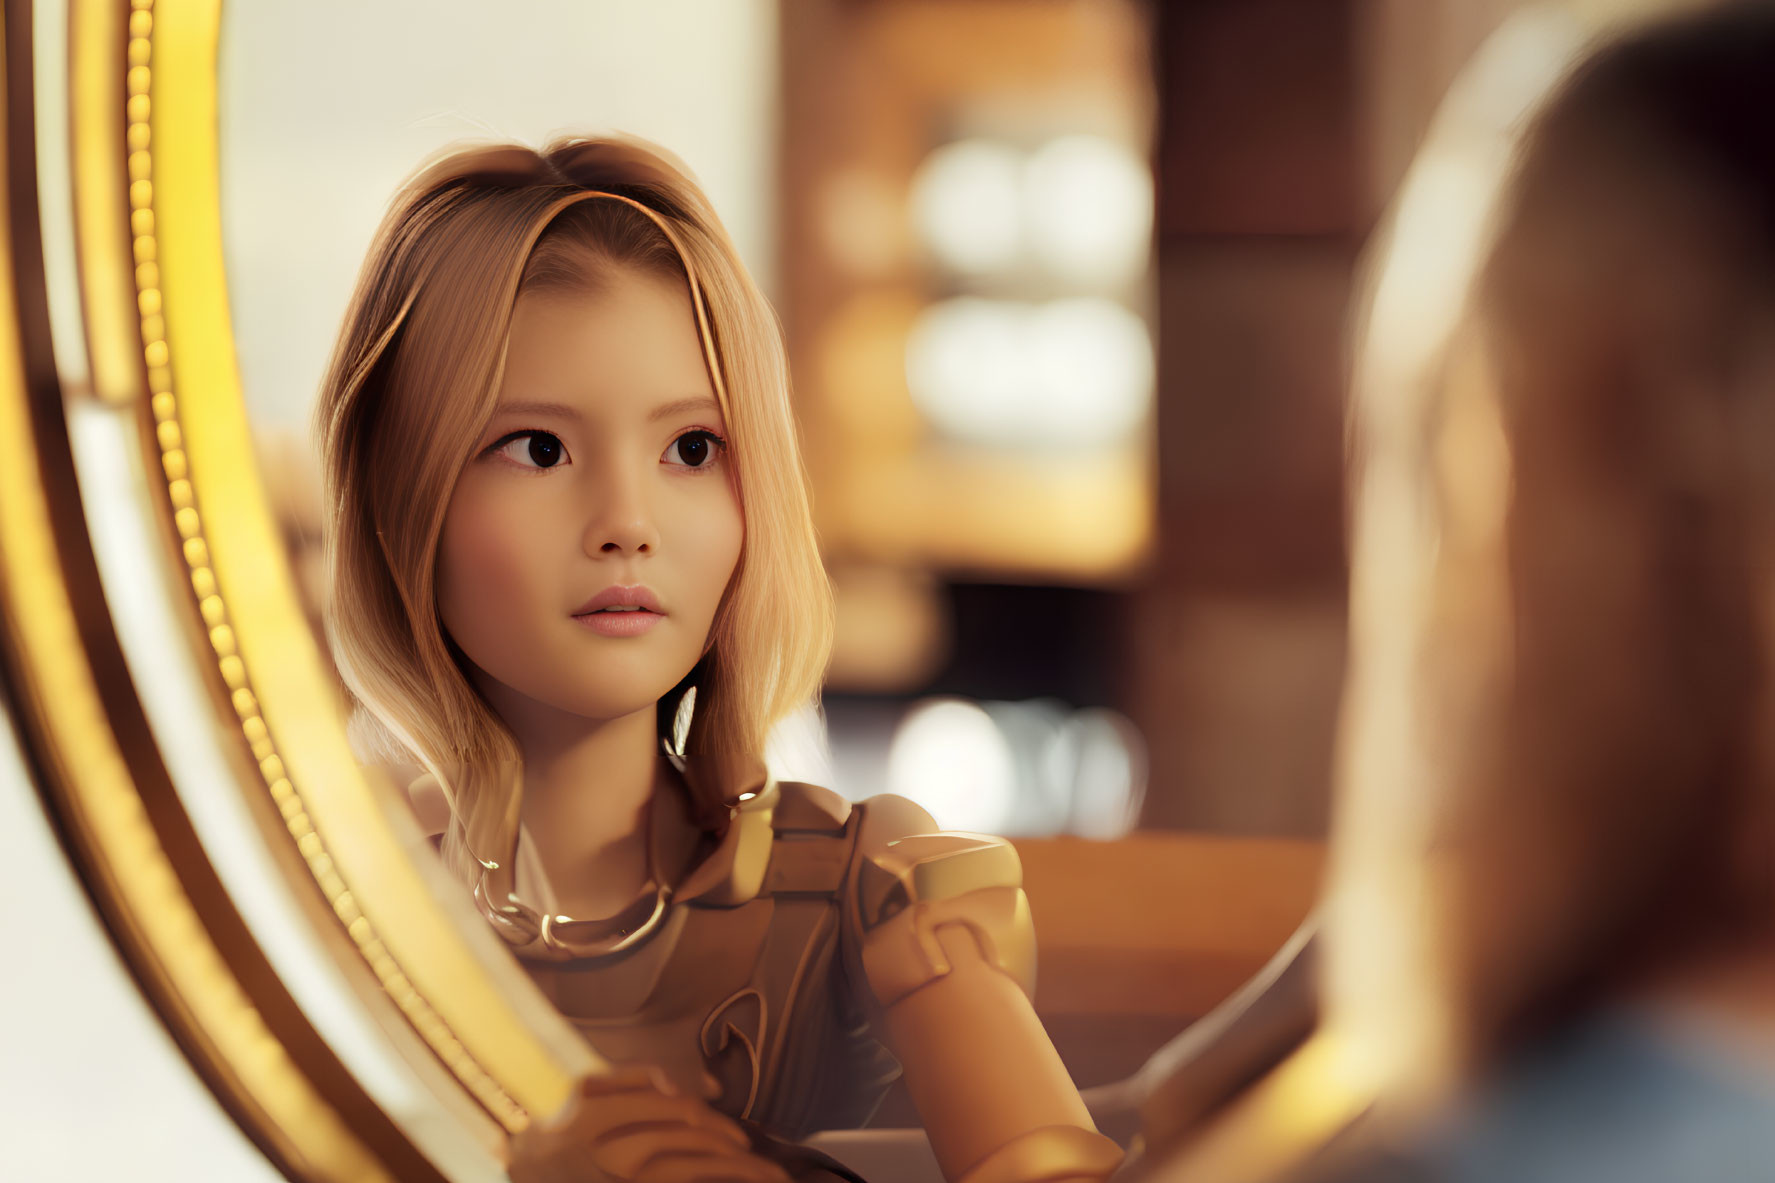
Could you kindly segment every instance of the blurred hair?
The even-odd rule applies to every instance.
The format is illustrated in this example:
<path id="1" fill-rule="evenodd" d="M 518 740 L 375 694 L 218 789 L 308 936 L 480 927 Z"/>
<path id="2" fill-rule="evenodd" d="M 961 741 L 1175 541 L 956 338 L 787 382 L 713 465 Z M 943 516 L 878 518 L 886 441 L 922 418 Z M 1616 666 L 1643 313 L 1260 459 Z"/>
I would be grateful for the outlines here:
<path id="1" fill-rule="evenodd" d="M 1505 751 L 1465 750 L 1478 769 L 1444 824 L 1471 863 L 1445 939 L 1454 950 L 1455 1011 L 1472 1025 L 1462 1041 L 1482 1057 L 1700 947 L 1775 934 L 1775 770 L 1768 736 L 1775 732 L 1775 219 L 1775 8 L 1755 3 L 1659 22 L 1601 46 L 1550 97 L 1525 136 L 1475 296 L 1477 334 L 1515 464 L 1510 537 L 1537 530 L 1539 550 L 1507 552 L 1512 659 L 1506 714 Z M 1554 589 L 1598 593 L 1586 607 Z M 1560 555 L 1547 540 L 1568 530 Z"/>
<path id="2" fill-rule="evenodd" d="M 693 752 L 761 754 L 772 724 L 816 695 L 832 639 L 831 592 L 818 554 L 791 408 L 780 326 L 701 191 L 672 156 L 637 139 L 567 139 L 542 149 L 505 145 L 452 150 L 419 172 L 400 189 L 378 230 L 357 284 L 316 408 L 325 476 L 329 636 L 342 677 L 381 744 L 370 758 L 415 760 L 437 777 L 451 804 L 453 823 L 444 841 L 445 861 L 467 882 L 478 873 L 474 855 L 501 857 L 516 832 L 522 766 L 516 741 L 464 675 L 465 658 L 444 632 L 435 598 L 435 560 L 444 517 L 455 483 L 496 406 L 514 302 L 524 289 L 592 289 L 622 268 L 686 279 L 685 257 L 695 276 L 690 298 L 705 311 L 744 522 L 743 551 L 712 626 L 709 649 L 695 671 L 697 705 L 686 747 Z M 670 227 L 686 258 L 648 214 L 603 193 L 645 205 Z M 683 685 L 659 705 L 663 735 Z"/>

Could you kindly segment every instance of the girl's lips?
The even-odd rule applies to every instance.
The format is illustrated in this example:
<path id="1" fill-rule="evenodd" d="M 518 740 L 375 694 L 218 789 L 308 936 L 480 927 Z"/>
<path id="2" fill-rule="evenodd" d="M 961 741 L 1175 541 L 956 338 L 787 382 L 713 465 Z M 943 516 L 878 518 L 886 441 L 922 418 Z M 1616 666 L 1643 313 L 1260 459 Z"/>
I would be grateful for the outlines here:
<path id="1" fill-rule="evenodd" d="M 613 585 L 606 588 L 574 610 L 574 614 L 590 614 L 600 609 L 616 607 L 637 607 L 658 614 L 663 614 L 663 606 L 650 588 L 638 585 Z"/>
<path id="2" fill-rule="evenodd" d="M 642 635 L 649 631 L 663 618 L 662 614 L 644 609 L 616 612 L 600 611 L 574 615 L 573 619 L 586 628 L 601 635 L 611 637 L 632 637 Z"/>

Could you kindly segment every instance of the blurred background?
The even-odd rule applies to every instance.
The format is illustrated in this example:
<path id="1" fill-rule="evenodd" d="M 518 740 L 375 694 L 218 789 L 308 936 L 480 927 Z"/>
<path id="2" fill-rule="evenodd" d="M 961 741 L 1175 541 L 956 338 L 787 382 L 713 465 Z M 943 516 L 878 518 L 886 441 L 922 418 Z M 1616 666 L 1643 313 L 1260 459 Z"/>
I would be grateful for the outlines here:
<path id="1" fill-rule="evenodd" d="M 1520 0 L 726 0 L 390 5 L 322 1 L 229 8 L 221 52 L 225 237 L 240 366 L 266 474 L 319 622 L 318 472 L 308 425 L 316 389 L 371 232 L 395 187 L 425 156 L 454 141 L 616 130 L 651 138 L 677 153 L 700 179 L 784 321 L 822 542 L 838 593 L 839 633 L 822 720 L 795 720 L 774 755 L 780 773 L 825 782 L 854 799 L 889 790 L 921 800 L 945 825 L 1018 837 L 1043 945 L 1042 1015 L 1083 1086 L 1118 1078 L 1253 971 L 1305 914 L 1317 888 L 1344 648 L 1343 403 L 1350 303 L 1362 251 L 1451 79 Z"/>
<path id="2" fill-rule="evenodd" d="M 1018 834 L 1115 836 L 1133 827 L 1314 838 L 1323 832 L 1333 711 L 1342 660 L 1342 399 L 1346 307 L 1359 253 L 1449 79 L 1515 3 L 1493 0 L 680 0 L 662 4 L 366 5 L 332 2 L 231 9 L 222 44 L 224 204 L 233 311 L 247 399 L 309 588 L 319 590 L 311 405 L 356 272 L 388 197 L 420 160 L 453 141 L 619 130 L 655 139 L 681 156 L 704 184 L 784 321 L 823 541 L 840 598 L 839 634 L 827 699 L 829 757 L 809 735 L 786 736 L 782 758 L 857 798 L 888 789 L 918 797 L 948 825 Z"/>

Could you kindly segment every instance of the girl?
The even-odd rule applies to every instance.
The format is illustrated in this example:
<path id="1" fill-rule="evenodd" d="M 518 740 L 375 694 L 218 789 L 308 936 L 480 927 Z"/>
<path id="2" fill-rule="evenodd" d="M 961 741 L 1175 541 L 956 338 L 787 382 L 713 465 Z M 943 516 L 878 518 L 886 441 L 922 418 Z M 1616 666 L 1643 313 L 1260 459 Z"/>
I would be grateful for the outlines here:
<path id="1" fill-rule="evenodd" d="M 611 1062 L 654 1067 L 668 1087 L 781 1139 L 863 1122 L 901 1065 L 948 1179 L 1100 1179 L 1121 1156 L 1095 1129 L 1027 1000 L 1034 948 L 1015 852 L 999 840 L 936 833 L 930 816 L 898 797 L 853 806 L 822 788 L 773 782 L 759 757 L 772 724 L 815 695 L 830 644 L 832 611 L 802 481 L 779 328 L 701 192 L 663 152 L 631 140 L 459 151 L 419 174 L 398 196 L 371 249 L 322 393 L 319 418 L 326 464 L 333 642 L 345 683 L 397 747 L 426 769 L 412 793 L 448 864 L 549 997 Z M 606 1130 L 582 1138 L 575 1152 L 622 1178 L 672 1154 L 731 1155 L 733 1127 L 684 1098 L 640 1087 L 655 1132 L 646 1147 Z"/>

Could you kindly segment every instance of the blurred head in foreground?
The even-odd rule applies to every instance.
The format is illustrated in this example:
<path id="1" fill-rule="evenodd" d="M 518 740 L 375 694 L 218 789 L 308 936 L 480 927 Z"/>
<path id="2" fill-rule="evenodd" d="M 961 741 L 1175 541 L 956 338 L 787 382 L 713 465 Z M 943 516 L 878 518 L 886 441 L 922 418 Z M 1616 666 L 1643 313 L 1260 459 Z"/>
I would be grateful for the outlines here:
<path id="1" fill-rule="evenodd" d="M 1482 127 L 1477 157 L 1430 148 L 1407 187 L 1358 368 L 1351 650 L 1328 922 L 1326 1013 L 1357 1094 L 1383 1098 L 1368 1133 L 1403 1150 L 1352 1178 L 1570 1181 L 1740 1178 L 1764 1175 L 1775 1150 L 1775 6 L 1726 6 L 1636 30 L 1588 53 L 1522 125 L 1456 90 L 1443 127 Z M 1470 200 L 1466 245 L 1445 230 Z"/>
<path id="2" fill-rule="evenodd" d="M 1530 136 L 1474 312 L 1510 455 L 1512 483 L 1502 536 L 1513 667 L 1498 706 L 1496 759 L 1472 753 L 1486 770 L 1467 806 L 1469 876 L 1455 907 L 1472 944 L 1452 951 L 1479 1046 L 1498 1045 L 1571 1007 L 1682 962 L 1706 963 L 1750 945 L 1775 953 L 1775 125 L 1775 10 L 1764 7 L 1683 22 L 1604 50 L 1571 79 Z"/>
<path id="3" fill-rule="evenodd" d="M 1352 669 L 1342 768 L 1345 796 L 1337 847 L 1351 905 L 1332 933 L 1344 952 L 1331 977 L 1333 1014 L 1366 1015 L 1370 1033 L 1397 1024 L 1396 1071 L 1461 1080 L 1490 1069 L 1583 1013 L 1670 997 L 1775 1029 L 1775 9 L 1738 5 L 1639 31 L 1593 52 L 1551 95 L 1520 142 L 1458 323 L 1434 357 L 1402 377 L 1367 359 L 1359 415 Z M 1364 926 L 1391 948 L 1364 962 Z"/>

